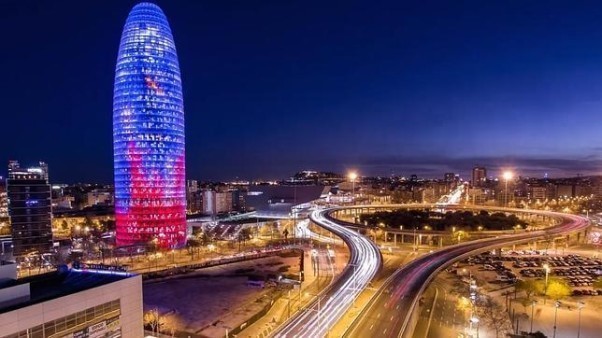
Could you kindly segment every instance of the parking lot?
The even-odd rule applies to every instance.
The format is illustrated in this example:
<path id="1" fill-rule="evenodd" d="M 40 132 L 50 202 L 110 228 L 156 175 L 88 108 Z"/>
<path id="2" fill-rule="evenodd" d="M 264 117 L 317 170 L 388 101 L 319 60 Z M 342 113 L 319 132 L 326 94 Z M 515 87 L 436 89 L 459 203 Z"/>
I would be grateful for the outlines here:
<path id="1" fill-rule="evenodd" d="M 602 295 L 602 290 L 594 290 L 593 284 L 602 274 L 602 259 L 581 256 L 576 254 L 558 255 L 548 255 L 544 251 L 528 250 L 520 250 L 518 251 L 503 251 L 497 254 L 487 253 L 471 257 L 460 263 L 464 265 L 473 266 L 472 270 L 476 269 L 475 274 L 479 274 L 483 279 L 492 284 L 512 284 L 521 279 L 525 280 L 530 278 L 539 279 L 545 278 L 547 268 L 549 277 L 555 277 L 564 279 L 572 289 L 573 296 L 589 296 Z"/>

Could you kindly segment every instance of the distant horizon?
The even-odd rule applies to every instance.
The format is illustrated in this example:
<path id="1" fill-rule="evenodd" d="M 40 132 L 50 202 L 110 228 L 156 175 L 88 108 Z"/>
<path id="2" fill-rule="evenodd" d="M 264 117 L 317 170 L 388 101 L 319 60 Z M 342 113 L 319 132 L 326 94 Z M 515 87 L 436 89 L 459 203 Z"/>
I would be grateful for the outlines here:
<path id="1" fill-rule="evenodd" d="M 255 182 L 262 181 L 266 182 L 275 181 L 284 181 L 289 179 L 299 172 L 306 171 L 331 172 L 345 176 L 351 171 L 355 172 L 361 177 L 403 177 L 408 179 L 413 175 L 417 175 L 419 179 L 424 179 L 433 180 L 438 179 L 442 180 L 445 173 L 452 173 L 457 174 L 465 181 L 471 181 L 471 172 L 444 171 L 430 175 L 422 175 L 418 172 L 403 174 L 392 173 L 388 175 L 370 174 L 354 168 L 346 171 L 322 170 L 311 168 L 303 168 L 281 177 L 274 177 L 270 178 L 264 177 L 247 178 L 243 177 L 236 177 L 221 179 L 205 179 L 194 177 L 186 177 L 186 180 L 195 180 L 201 183 L 223 183 L 239 181 L 244 181 Z M 549 172 L 546 178 L 544 173 L 539 176 L 519 171 L 515 168 L 509 168 L 505 167 L 495 172 L 498 174 L 492 174 L 489 168 L 485 167 L 487 170 L 487 179 L 495 179 L 500 177 L 502 172 L 507 169 L 512 171 L 516 178 L 531 179 L 568 179 L 590 177 L 601 177 L 602 173 L 588 173 L 590 174 L 577 173 L 562 175 L 550 175 Z M 112 185 L 114 184 L 113 180 L 77 180 L 73 181 L 57 180 L 53 179 L 52 168 L 49 163 L 49 180 L 50 184 L 66 184 L 70 185 L 79 184 L 89 184 Z M 37 162 L 31 164 L 19 161 L 22 168 L 36 166 Z M 6 178 L 8 176 L 3 173 L 0 177 Z"/>
<path id="2" fill-rule="evenodd" d="M 448 2 L 412 3 L 394 1 L 358 2 L 346 6 L 314 0 L 284 2 L 240 3 L 156 0 L 170 22 L 178 52 L 184 99 L 187 177 L 207 181 L 224 181 L 239 177 L 271 180 L 288 176 L 300 168 L 320 168 L 343 173 L 352 169 L 374 176 L 419 174 L 430 179 L 451 171 L 467 175 L 473 165 L 485 165 L 492 174 L 507 167 L 534 177 L 602 174 L 602 138 L 596 127 L 602 125 L 600 90 L 602 77 L 599 13 L 602 4 L 552 2 L 545 6 L 532 2 L 477 2 L 449 6 Z M 1 6 L 0 30 L 6 31 L 4 44 L 12 51 L 1 55 L 4 71 L 4 128 L 0 136 L 0 164 L 14 158 L 25 164 L 42 159 L 49 164 L 51 179 L 56 182 L 113 181 L 112 114 L 114 73 L 122 27 L 135 0 L 88 2 L 66 0 L 57 2 L 5 0 Z"/>

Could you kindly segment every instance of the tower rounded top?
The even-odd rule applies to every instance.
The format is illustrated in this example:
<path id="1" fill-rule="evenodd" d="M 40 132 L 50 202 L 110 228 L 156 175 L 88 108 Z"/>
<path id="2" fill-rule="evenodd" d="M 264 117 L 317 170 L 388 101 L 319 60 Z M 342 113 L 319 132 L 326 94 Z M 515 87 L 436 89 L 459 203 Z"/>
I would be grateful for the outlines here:
<path id="1" fill-rule="evenodd" d="M 167 19 L 164 13 L 161 8 L 157 5 L 153 3 L 147 2 L 142 2 L 135 5 L 130 12 L 126 21 L 126 23 L 137 22 L 143 21 L 144 22 L 156 22 L 160 23 L 165 24 L 167 23 Z"/>
<path id="2" fill-rule="evenodd" d="M 131 12 L 133 12 L 137 10 L 145 10 L 158 11 L 162 13 L 162 11 L 160 7 L 154 3 L 150 2 L 141 2 L 137 4 L 132 8 Z"/>

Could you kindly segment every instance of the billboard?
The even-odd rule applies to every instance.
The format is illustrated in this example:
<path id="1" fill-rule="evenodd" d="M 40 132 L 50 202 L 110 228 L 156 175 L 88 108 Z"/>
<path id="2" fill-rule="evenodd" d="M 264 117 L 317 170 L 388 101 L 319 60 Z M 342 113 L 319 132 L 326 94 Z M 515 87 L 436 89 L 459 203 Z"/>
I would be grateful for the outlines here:
<path id="1" fill-rule="evenodd" d="M 121 328 L 120 324 L 119 317 L 115 317 L 89 326 L 81 330 L 76 331 L 71 334 L 63 336 L 62 338 L 121 338 Z"/>

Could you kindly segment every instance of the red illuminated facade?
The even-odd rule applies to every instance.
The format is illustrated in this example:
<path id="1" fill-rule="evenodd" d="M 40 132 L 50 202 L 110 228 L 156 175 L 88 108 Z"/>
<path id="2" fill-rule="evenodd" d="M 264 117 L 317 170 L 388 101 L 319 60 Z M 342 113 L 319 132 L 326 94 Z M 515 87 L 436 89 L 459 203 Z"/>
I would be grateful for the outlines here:
<path id="1" fill-rule="evenodd" d="M 116 237 L 118 246 L 153 242 L 162 248 L 175 248 L 185 244 L 186 223 L 184 111 L 181 80 L 174 40 L 166 17 L 156 4 L 142 3 L 134 7 L 127 18 L 122 35 L 116 67 L 113 114 L 115 201 L 117 232 Z"/>

